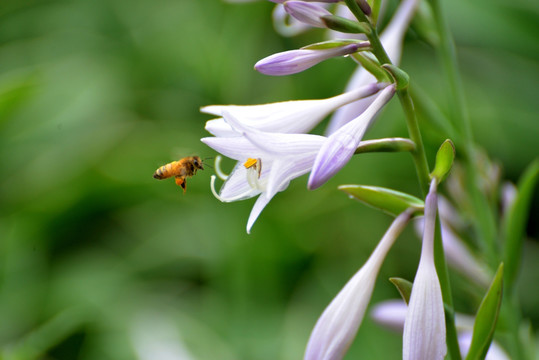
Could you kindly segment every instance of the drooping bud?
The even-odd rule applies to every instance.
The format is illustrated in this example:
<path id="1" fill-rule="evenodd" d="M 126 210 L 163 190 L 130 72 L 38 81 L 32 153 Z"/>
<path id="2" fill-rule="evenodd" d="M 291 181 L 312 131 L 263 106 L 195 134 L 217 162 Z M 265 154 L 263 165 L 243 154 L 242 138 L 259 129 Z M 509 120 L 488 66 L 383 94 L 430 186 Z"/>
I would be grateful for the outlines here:
<path id="1" fill-rule="evenodd" d="M 272 55 L 261 60 L 254 65 L 255 69 L 263 74 L 277 76 L 288 75 L 301 72 L 329 58 L 347 55 L 355 52 L 366 45 L 362 43 L 354 43 L 348 45 L 321 50 L 311 50 L 303 49 L 287 51 Z"/>

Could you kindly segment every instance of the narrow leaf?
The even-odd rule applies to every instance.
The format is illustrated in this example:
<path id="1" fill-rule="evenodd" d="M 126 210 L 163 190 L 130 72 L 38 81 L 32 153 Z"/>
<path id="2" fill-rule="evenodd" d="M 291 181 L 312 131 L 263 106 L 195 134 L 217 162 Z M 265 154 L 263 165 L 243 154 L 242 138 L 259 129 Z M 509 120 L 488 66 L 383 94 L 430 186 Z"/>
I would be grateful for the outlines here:
<path id="1" fill-rule="evenodd" d="M 352 40 L 345 40 L 340 39 L 336 40 L 331 40 L 315 43 L 308 45 L 305 46 L 300 49 L 305 50 L 321 50 L 333 48 L 340 47 L 352 44 L 360 43 L 364 43 L 368 46 L 368 42 L 364 41 Z"/>
<path id="2" fill-rule="evenodd" d="M 375 186 L 353 185 L 341 185 L 338 188 L 348 194 L 350 197 L 360 201 L 368 205 L 381 210 L 391 215 L 396 216 L 409 208 L 413 208 L 416 210 L 413 215 L 422 214 L 424 207 L 424 202 L 420 199 L 408 194 L 390 189 Z"/>
<path id="3" fill-rule="evenodd" d="M 496 326 L 497 321 L 503 294 L 503 282 L 504 264 L 501 263 L 487 292 L 481 303 L 476 316 L 473 331 L 472 341 L 467 355 L 466 360 L 481 360 L 485 358 L 491 343 Z"/>
<path id="4" fill-rule="evenodd" d="M 505 271 L 505 280 L 507 289 L 509 293 L 511 292 L 519 269 L 523 242 L 524 238 L 525 228 L 528 220 L 530 204 L 535 186 L 539 178 L 539 160 L 535 160 L 526 170 L 519 180 L 516 197 L 512 205 L 506 215 L 502 227 L 503 235 Z"/>

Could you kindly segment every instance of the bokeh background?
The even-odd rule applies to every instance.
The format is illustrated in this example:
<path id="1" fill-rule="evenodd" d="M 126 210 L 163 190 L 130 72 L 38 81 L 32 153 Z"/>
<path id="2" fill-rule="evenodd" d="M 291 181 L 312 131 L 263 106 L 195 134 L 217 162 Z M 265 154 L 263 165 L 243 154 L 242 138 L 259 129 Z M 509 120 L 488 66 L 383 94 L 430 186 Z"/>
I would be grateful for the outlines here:
<path id="1" fill-rule="evenodd" d="M 198 113 L 201 106 L 211 104 L 246 104 L 332 96 L 342 91 L 355 65 L 348 59 L 334 59 L 295 76 L 272 78 L 254 72 L 253 63 L 270 54 L 321 40 L 323 30 L 315 30 L 292 39 L 275 34 L 271 21 L 272 2 L 226 4 L 216 0 L 4 0 L 0 1 L 0 341 L 3 359 L 300 359 L 312 327 L 327 304 L 366 259 L 392 218 L 347 198 L 335 188 L 342 183 L 376 184 L 419 195 L 412 162 L 408 154 L 369 154 L 354 158 L 347 167 L 319 190 L 306 191 L 306 176 L 296 180 L 267 206 L 249 236 L 244 230 L 253 200 L 222 205 L 209 191 L 210 168 L 189 180 L 186 195 L 171 180 L 159 182 L 151 177 L 157 166 L 187 155 L 216 156 L 198 140 L 207 135 L 203 128 L 208 116 Z M 477 142 L 503 167 L 504 177 L 515 182 L 528 163 L 538 156 L 539 3 L 527 0 L 445 1 L 458 48 L 467 100 Z M 413 31 L 407 35 L 402 66 L 420 88 L 447 112 L 446 90 L 434 50 Z M 533 200 L 520 281 L 524 314 L 535 328 L 539 327 L 538 195 Z M 382 269 L 372 302 L 399 297 L 387 278 L 394 275 L 413 280 L 421 244 L 410 227 L 392 249 Z M 401 357 L 401 335 L 380 328 L 367 317 L 347 358 L 384 359 Z M 407 134 L 399 104 L 394 100 L 368 134 L 369 138 Z M 474 313 L 480 299 L 458 275 L 452 274 L 458 311 Z M 425 125 L 424 136 L 431 160 L 444 136 Z"/>

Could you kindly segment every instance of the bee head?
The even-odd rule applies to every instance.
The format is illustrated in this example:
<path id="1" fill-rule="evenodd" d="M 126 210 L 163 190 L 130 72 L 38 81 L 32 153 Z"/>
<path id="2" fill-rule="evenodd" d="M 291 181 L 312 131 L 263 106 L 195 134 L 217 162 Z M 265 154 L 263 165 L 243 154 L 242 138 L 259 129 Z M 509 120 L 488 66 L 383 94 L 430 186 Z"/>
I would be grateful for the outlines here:
<path id="1" fill-rule="evenodd" d="M 194 157 L 193 158 L 193 165 L 198 169 L 204 170 L 203 165 L 203 163 L 200 157 L 196 156 Z"/>

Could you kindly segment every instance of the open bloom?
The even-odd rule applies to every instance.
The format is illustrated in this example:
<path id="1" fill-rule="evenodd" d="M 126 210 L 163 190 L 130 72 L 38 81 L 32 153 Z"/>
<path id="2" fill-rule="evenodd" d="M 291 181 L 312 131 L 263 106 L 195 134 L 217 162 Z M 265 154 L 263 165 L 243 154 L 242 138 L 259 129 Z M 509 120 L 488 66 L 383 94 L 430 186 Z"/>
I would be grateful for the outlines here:
<path id="1" fill-rule="evenodd" d="M 288 75 L 298 73 L 303 71 L 325 60 L 332 58 L 351 54 L 356 52 L 371 45 L 367 42 L 359 42 L 325 49 L 305 49 L 293 50 L 277 53 L 267 57 L 257 62 L 254 67 L 258 71 L 266 75 L 279 76 Z"/>
<path id="2" fill-rule="evenodd" d="M 419 0 L 403 0 L 388 25 L 381 34 L 380 39 L 389 57 L 393 64 L 399 65 L 402 51 L 402 46 L 404 35 L 417 6 Z M 326 134 L 331 134 L 363 112 L 373 101 L 373 97 L 369 97 L 357 101 L 342 107 L 334 114 L 326 130 Z M 345 90 L 349 91 L 353 89 L 375 81 L 374 76 L 367 71 L 360 65 L 352 76 Z"/>
<path id="3" fill-rule="evenodd" d="M 432 181 L 430 190 L 425 202 L 425 224 L 420 261 L 414 281 L 404 326 L 403 341 L 403 360 L 442 360 L 447 352 L 445 337 L 446 339 L 444 309 L 440 284 L 437 275 L 434 260 L 434 237 L 437 207 L 436 180 Z"/>
<path id="4" fill-rule="evenodd" d="M 212 105 L 201 108 L 202 112 L 220 116 L 226 111 L 244 125 L 261 131 L 285 133 L 306 133 L 310 131 L 328 115 L 343 105 L 374 94 L 388 85 L 387 83 L 378 83 L 374 82 L 339 95 L 330 98 L 315 100 L 298 100 L 256 105 Z M 205 129 L 213 135 L 228 137 L 238 136 L 242 134 L 235 130 L 222 118 L 207 121 Z"/>
<path id="5" fill-rule="evenodd" d="M 375 118 L 377 114 L 387 103 L 391 99 L 395 92 L 395 85 L 387 86 L 363 113 L 329 136 L 317 156 L 311 173 L 309 179 L 308 185 L 309 189 L 316 189 L 324 183 L 337 172 L 350 160 L 368 128 Z"/>
<path id="6" fill-rule="evenodd" d="M 367 261 L 361 268 L 349 281 L 324 311 L 314 327 L 307 346 L 304 360 L 335 360 L 340 359 L 344 356 L 360 325 L 371 297 L 377 275 L 385 257 L 394 242 L 406 225 L 411 216 L 411 212 L 406 211 L 395 219 Z"/>
<path id="7" fill-rule="evenodd" d="M 321 136 L 305 134 L 285 134 L 262 132 L 244 125 L 231 114 L 224 111 L 223 116 L 229 125 L 230 125 L 243 136 L 227 137 L 212 137 L 200 139 L 208 146 L 228 157 L 237 160 L 238 162 L 220 190 L 219 199 L 225 202 L 241 200 L 260 195 L 255 204 L 248 219 L 247 228 L 248 233 L 261 212 L 276 193 L 285 190 L 291 180 L 310 171 L 316 155 L 326 138 Z"/>

